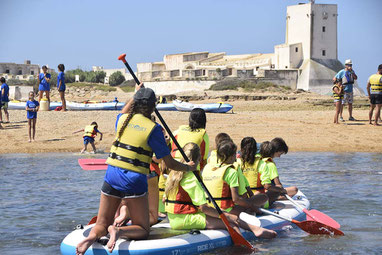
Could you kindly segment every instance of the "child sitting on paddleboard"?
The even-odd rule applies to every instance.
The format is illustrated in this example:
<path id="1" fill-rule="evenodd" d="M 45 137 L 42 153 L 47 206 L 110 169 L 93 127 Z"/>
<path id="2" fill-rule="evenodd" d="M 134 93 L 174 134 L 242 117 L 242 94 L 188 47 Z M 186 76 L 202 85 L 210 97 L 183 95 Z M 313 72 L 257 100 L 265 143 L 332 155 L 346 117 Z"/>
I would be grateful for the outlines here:
<path id="1" fill-rule="evenodd" d="M 222 140 L 232 140 L 230 136 L 226 133 L 220 133 L 216 135 L 215 140 L 215 150 L 212 150 L 209 157 L 208 158 L 207 163 L 217 163 L 218 159 L 217 158 L 217 149 Z"/>
<path id="2" fill-rule="evenodd" d="M 97 122 L 92 122 L 91 124 L 87 126 L 83 129 L 78 130 L 72 133 L 74 134 L 80 132 L 84 132 L 83 139 L 84 143 L 84 147 L 81 151 L 81 153 L 84 153 L 87 149 L 88 144 L 90 143 L 93 149 L 93 153 L 96 153 L 95 140 L 96 135 L 97 137 L 97 133 L 101 134 L 100 135 L 100 141 L 102 141 L 103 133 L 98 130 L 98 126 Z"/>
<path id="3" fill-rule="evenodd" d="M 29 93 L 29 99 L 26 103 L 26 110 L 27 112 L 28 126 L 29 142 L 33 141 L 31 140 L 35 141 L 36 124 L 37 118 L 37 113 L 39 109 L 39 102 L 34 99 L 34 93 L 35 92 L 31 91 Z"/>
<path id="4" fill-rule="evenodd" d="M 268 199 L 266 195 L 262 194 L 255 195 L 249 198 L 243 195 L 247 192 L 246 185 L 239 178 L 241 170 L 238 168 L 236 169 L 234 165 L 236 158 L 237 146 L 230 140 L 223 140 L 218 146 L 217 151 L 218 163 L 208 163 L 205 167 L 202 174 L 203 180 L 206 186 L 222 210 L 238 216 L 243 212 L 248 210 L 257 211 L 259 207 L 263 206 Z M 267 230 L 256 226 L 250 225 L 246 224 L 240 226 L 252 231 L 257 237 L 268 238 L 272 238 L 276 236 L 275 231 Z"/>
<path id="5" fill-rule="evenodd" d="M 201 185 L 193 173 L 189 172 L 186 173 L 171 171 L 167 180 L 164 200 L 171 228 L 176 229 L 183 229 L 187 230 L 192 229 L 226 229 L 224 223 L 219 217 L 219 215 L 214 207 L 209 206 L 203 189 Z M 275 235 L 274 231 L 263 229 L 263 228 L 247 224 L 235 215 L 224 211 L 224 213 L 230 223 L 236 230 L 240 227 L 253 232 L 256 236 L 264 238 L 269 238 Z M 201 159 L 199 146 L 194 143 L 187 143 L 183 148 L 188 158 L 196 163 Z"/>
<path id="6" fill-rule="evenodd" d="M 259 173 L 266 175 L 261 178 L 266 179 L 268 178 L 271 183 L 264 183 L 265 189 L 269 190 L 272 186 L 277 188 L 284 189 L 283 185 L 281 184 L 277 168 L 272 158 L 276 158 L 288 153 L 288 147 L 283 139 L 276 137 L 271 142 L 267 141 L 262 143 L 260 147 L 260 153 L 262 157 L 263 164 L 259 165 Z M 280 192 L 285 192 L 291 197 L 295 195 L 298 191 L 298 188 L 294 186 L 288 187 L 284 190 L 280 190 Z M 281 195 L 278 199 L 284 199 Z"/>

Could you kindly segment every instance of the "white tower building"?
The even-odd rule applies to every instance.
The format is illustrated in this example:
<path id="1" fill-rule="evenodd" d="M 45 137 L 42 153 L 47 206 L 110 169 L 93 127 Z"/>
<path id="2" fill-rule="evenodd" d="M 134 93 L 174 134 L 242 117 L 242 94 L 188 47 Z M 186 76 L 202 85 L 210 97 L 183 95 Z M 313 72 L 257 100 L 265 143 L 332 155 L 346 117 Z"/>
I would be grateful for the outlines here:
<path id="1" fill-rule="evenodd" d="M 287 6 L 286 29 L 286 33 L 285 44 L 275 46 L 275 55 L 273 61 L 276 69 L 299 69 L 297 88 L 316 92 L 322 94 L 331 93 L 332 83 L 332 79 L 337 72 L 345 66 L 338 60 L 337 39 L 337 4 L 317 4 L 312 0 L 310 3 L 291 6 Z M 355 94 L 363 94 L 363 92 L 355 83 Z"/>

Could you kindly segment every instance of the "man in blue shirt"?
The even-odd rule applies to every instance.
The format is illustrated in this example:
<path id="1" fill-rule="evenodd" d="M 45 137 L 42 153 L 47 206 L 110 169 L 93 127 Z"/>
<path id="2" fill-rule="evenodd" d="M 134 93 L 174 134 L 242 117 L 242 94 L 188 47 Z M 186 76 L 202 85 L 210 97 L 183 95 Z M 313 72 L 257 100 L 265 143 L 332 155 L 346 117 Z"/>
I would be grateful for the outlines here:
<path id="1" fill-rule="evenodd" d="M 0 78 L 1 86 L 1 107 L 4 111 L 6 118 L 7 121 L 4 123 L 9 123 L 9 114 L 7 108 L 8 110 L 9 94 L 9 87 L 6 83 L 6 81 L 4 77 L 2 77 Z M 3 122 L 2 117 L 1 108 L 0 111 L 0 122 Z"/>
<path id="2" fill-rule="evenodd" d="M 355 80 L 357 80 L 357 76 L 354 71 L 352 67 L 352 63 L 351 59 L 349 59 L 345 61 L 345 68 L 339 71 L 333 79 L 333 81 L 339 80 L 341 81 L 343 86 L 344 86 L 344 99 L 342 100 L 342 104 L 348 104 L 349 118 L 350 122 L 355 120 L 352 115 L 353 93 L 353 85 Z M 342 116 L 343 108 L 342 106 L 340 113 L 340 121 L 344 121 L 343 117 Z"/>

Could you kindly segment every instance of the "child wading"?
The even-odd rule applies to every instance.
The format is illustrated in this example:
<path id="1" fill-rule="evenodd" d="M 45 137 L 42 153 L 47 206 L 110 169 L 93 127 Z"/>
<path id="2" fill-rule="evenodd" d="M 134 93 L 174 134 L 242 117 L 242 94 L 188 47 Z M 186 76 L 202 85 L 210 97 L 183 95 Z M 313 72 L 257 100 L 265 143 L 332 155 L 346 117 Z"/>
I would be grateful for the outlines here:
<path id="1" fill-rule="evenodd" d="M 106 235 L 109 231 L 110 238 L 107 244 L 110 253 L 112 252 L 119 237 L 133 239 L 145 239 L 149 236 L 150 226 L 148 200 L 148 188 L 147 177 L 152 159 L 153 151 L 158 159 L 163 159 L 166 164 L 169 168 L 181 171 L 193 171 L 197 169 L 192 161 L 187 164 L 183 164 L 173 159 L 168 148 L 160 125 L 152 121 L 150 117 L 155 108 L 156 98 L 154 91 L 148 88 L 144 88 L 140 85 L 133 99 L 128 102 L 122 110 L 122 115 L 118 115 L 117 123 L 117 133 L 116 138 L 112 146 L 110 155 L 107 161 L 108 166 L 101 191 L 100 203 L 96 225 L 92 229 L 87 237 L 77 245 L 76 252 L 77 255 L 83 255 L 90 246 L 99 238 Z M 131 219 L 131 225 L 118 227 L 113 225 L 115 213 L 119 207 L 122 200 L 124 204 L 128 207 L 129 215 Z"/>
<path id="2" fill-rule="evenodd" d="M 88 144 L 90 143 L 93 149 L 93 153 L 96 153 L 95 140 L 97 133 L 100 133 L 100 141 L 102 141 L 103 134 L 98 130 L 98 126 L 97 122 L 92 122 L 92 123 L 84 128 L 77 131 L 73 132 L 73 134 L 84 131 L 83 139 L 84 143 L 84 147 L 81 151 L 81 153 L 84 153 L 87 149 Z"/>
<path id="3" fill-rule="evenodd" d="M 34 99 L 34 92 L 32 91 L 30 92 L 29 93 L 29 99 L 26 103 L 26 110 L 27 112 L 28 126 L 29 142 L 33 141 L 31 140 L 35 141 L 36 124 L 37 118 L 37 112 L 39 109 L 39 102 Z"/>

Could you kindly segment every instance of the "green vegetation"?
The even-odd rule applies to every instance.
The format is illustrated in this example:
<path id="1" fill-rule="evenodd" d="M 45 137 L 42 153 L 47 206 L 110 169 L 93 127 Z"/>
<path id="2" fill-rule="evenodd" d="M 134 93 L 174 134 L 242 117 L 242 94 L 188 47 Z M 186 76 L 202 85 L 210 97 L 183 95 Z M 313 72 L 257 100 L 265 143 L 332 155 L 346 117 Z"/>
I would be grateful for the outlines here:
<path id="1" fill-rule="evenodd" d="M 123 75 L 120 71 L 117 71 L 110 75 L 109 82 L 110 85 L 113 86 L 117 86 L 121 84 L 125 81 L 125 77 Z"/>
<path id="2" fill-rule="evenodd" d="M 215 90 L 219 91 L 224 90 L 236 90 L 239 88 L 243 88 L 245 91 L 250 92 L 254 90 L 264 90 L 272 88 L 274 88 L 286 90 L 291 90 L 291 88 L 286 86 L 279 86 L 269 82 L 257 82 L 250 80 L 224 80 L 218 82 L 211 86 L 210 90 Z"/>
<path id="3" fill-rule="evenodd" d="M 106 76 L 106 73 L 102 71 L 95 71 L 97 72 L 89 71 L 83 71 L 82 69 L 78 68 L 77 69 L 65 71 L 65 80 L 67 83 L 71 83 L 75 82 L 75 75 L 79 75 L 79 80 L 80 82 L 99 83 L 104 83 L 104 80 Z"/>
<path id="4" fill-rule="evenodd" d="M 126 80 L 128 81 L 124 81 L 119 87 L 125 92 L 134 92 L 135 88 L 135 81 L 133 80 Z"/>
<path id="5" fill-rule="evenodd" d="M 117 89 L 113 87 L 107 86 L 109 85 L 105 85 L 90 83 L 80 83 L 76 82 L 78 83 L 66 83 L 66 85 L 68 88 L 72 87 L 77 88 L 92 87 L 92 89 L 97 90 L 105 91 L 107 92 L 116 91 Z"/>

